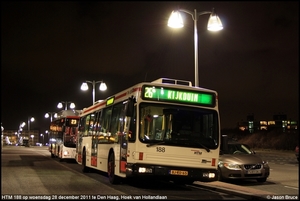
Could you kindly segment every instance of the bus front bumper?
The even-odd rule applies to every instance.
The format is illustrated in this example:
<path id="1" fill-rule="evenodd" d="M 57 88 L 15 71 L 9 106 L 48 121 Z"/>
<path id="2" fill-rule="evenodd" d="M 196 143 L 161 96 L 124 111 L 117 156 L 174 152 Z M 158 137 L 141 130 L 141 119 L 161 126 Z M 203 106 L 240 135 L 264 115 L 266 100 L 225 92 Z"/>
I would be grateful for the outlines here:
<path id="1" fill-rule="evenodd" d="M 136 163 L 134 164 L 127 164 L 126 171 L 126 176 L 129 177 L 138 177 L 142 176 L 149 177 L 154 177 L 168 179 L 172 180 L 173 179 L 183 179 L 197 181 L 217 181 L 218 179 L 218 173 L 217 169 L 190 168 L 178 166 L 177 167 L 171 166 L 167 166 L 153 165 Z"/>

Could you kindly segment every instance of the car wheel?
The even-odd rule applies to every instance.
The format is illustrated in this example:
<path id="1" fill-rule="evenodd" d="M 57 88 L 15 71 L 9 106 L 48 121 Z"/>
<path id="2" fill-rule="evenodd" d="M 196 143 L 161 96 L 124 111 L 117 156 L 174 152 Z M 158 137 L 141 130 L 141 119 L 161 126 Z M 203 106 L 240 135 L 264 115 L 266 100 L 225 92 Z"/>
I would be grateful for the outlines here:
<path id="1" fill-rule="evenodd" d="M 267 178 L 260 178 L 256 180 L 259 182 L 266 182 Z"/>

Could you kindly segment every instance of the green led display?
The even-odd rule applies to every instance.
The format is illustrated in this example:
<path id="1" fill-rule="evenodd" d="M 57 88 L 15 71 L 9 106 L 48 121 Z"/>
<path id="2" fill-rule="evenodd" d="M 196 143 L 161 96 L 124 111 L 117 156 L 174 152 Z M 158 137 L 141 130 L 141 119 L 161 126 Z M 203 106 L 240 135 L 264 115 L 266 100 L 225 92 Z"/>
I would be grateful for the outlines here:
<path id="1" fill-rule="evenodd" d="M 108 106 L 114 103 L 114 97 L 111 98 L 106 101 L 106 105 Z"/>
<path id="2" fill-rule="evenodd" d="M 209 106 L 214 107 L 215 105 L 215 97 L 213 93 L 201 92 L 180 89 L 161 87 L 148 86 L 144 86 L 142 92 L 142 97 L 143 99 L 160 101 L 171 102 L 175 102 L 187 104 L 192 104 Z"/>

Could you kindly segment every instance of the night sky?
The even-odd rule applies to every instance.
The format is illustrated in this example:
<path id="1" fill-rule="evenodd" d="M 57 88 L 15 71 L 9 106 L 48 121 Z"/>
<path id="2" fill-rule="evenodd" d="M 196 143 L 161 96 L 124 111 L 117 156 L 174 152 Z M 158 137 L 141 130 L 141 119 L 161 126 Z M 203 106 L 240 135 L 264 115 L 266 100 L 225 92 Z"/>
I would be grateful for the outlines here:
<path id="1" fill-rule="evenodd" d="M 223 23 L 224 29 L 216 33 L 209 32 L 206 28 L 209 15 L 202 15 L 198 18 L 199 54 L 199 86 L 216 90 L 219 96 L 219 105 L 222 129 L 235 127 L 238 121 L 246 120 L 247 114 L 253 114 L 255 120 L 271 120 L 275 114 L 286 114 L 289 119 L 299 120 L 299 1 L 250 2 L 182 1 L 131 2 L 63 1 L 1 1 L 1 121 L 5 130 L 17 130 L 21 122 L 27 122 L 32 115 L 36 120 L 31 124 L 30 129 L 38 129 L 42 132 L 48 129 L 50 120 L 44 118 L 45 112 L 58 112 L 57 105 L 59 101 L 73 101 L 76 105 L 76 109 L 81 109 L 92 105 L 92 85 L 89 83 L 89 91 L 80 91 L 82 81 L 104 81 L 109 89 L 104 92 L 96 91 L 96 100 L 108 97 L 139 82 L 155 80 L 162 77 L 190 80 L 194 84 L 194 27 L 191 15 L 182 12 L 185 27 L 179 30 L 168 27 L 167 22 L 172 10 L 180 8 L 192 11 L 211 11 L 213 7 Z"/>

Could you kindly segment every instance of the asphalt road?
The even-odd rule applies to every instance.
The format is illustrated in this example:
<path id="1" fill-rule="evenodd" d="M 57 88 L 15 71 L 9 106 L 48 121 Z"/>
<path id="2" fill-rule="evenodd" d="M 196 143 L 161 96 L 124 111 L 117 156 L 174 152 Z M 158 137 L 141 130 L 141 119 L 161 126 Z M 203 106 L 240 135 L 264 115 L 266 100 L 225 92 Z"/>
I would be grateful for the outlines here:
<path id="1" fill-rule="evenodd" d="M 42 194 L 46 195 L 53 194 L 72 194 L 80 192 L 88 196 L 101 192 L 111 195 L 119 195 L 125 192 L 136 193 L 134 192 L 153 193 L 157 193 L 164 189 L 164 194 L 169 193 L 170 197 L 177 199 L 184 198 L 186 193 L 199 196 L 199 192 L 203 192 L 201 198 L 210 200 L 212 198 L 226 200 L 242 199 L 246 200 L 261 199 L 270 199 L 275 198 L 289 200 L 299 199 L 299 181 L 298 176 L 299 164 L 293 152 L 285 152 L 266 150 L 257 150 L 256 153 L 269 162 L 271 168 L 271 172 L 270 176 L 266 182 L 262 184 L 255 181 L 227 182 L 208 182 L 210 183 L 195 182 L 194 188 L 186 188 L 174 186 L 173 185 L 166 187 L 168 185 L 146 187 L 125 185 L 111 186 L 105 176 L 97 173 L 85 174 L 81 174 L 81 167 L 75 162 L 72 163 L 55 161 L 58 166 L 53 167 L 53 159 L 51 159 L 47 147 L 33 147 L 29 148 L 21 147 L 5 147 L 11 150 L 2 154 L 2 189 L 1 187 L 2 196 L 6 194 L 24 195 L 29 194 Z M 36 150 L 41 150 L 37 152 L 41 155 L 33 158 L 31 154 L 36 154 Z M 64 181 L 59 181 L 60 175 L 64 178 Z M 65 168 L 72 170 L 67 172 Z M 35 149 L 30 153 L 27 151 Z M 88 178 L 92 178 L 91 182 Z M 66 183 L 72 185 L 65 185 Z"/>

